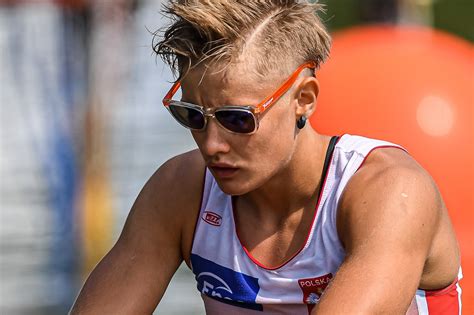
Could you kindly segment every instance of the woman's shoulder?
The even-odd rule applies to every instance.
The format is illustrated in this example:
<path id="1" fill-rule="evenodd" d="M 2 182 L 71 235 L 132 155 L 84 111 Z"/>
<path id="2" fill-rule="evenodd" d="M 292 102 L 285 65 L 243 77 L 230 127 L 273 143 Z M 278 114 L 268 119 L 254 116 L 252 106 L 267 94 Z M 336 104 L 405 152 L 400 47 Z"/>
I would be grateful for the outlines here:
<path id="1" fill-rule="evenodd" d="M 181 253 L 184 260 L 189 264 L 189 257 L 192 245 L 195 226 L 200 209 L 206 170 L 205 163 L 198 149 L 175 156 L 170 159 L 161 166 L 149 180 L 149 194 L 154 200 L 149 203 L 153 204 L 157 203 L 159 208 L 165 211 L 167 220 L 178 229 L 181 230 Z"/>

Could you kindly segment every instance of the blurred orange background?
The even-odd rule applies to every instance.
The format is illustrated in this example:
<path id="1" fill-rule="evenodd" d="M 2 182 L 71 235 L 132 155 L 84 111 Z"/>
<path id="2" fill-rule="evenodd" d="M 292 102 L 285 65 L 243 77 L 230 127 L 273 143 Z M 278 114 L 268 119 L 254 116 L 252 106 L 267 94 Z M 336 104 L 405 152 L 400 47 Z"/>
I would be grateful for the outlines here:
<path id="1" fill-rule="evenodd" d="M 330 134 L 353 133 L 391 141 L 402 145 L 432 176 L 438 185 L 448 209 L 460 244 L 464 277 L 460 283 L 463 290 L 463 314 L 474 314 L 474 245 L 472 241 L 474 216 L 474 53 L 473 45 L 457 37 L 430 28 L 403 26 L 367 26 L 354 28 L 334 34 L 334 43 L 330 59 L 318 74 L 321 90 L 317 109 L 312 118 L 312 123 L 318 131 Z"/>

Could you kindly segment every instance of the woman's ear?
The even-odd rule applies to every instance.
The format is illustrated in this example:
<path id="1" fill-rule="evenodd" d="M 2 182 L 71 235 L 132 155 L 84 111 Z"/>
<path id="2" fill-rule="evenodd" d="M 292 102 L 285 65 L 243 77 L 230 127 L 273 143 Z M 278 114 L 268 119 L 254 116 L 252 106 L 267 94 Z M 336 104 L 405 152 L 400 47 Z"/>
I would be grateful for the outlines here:
<path id="1" fill-rule="evenodd" d="M 304 77 L 297 85 L 294 94 L 294 98 L 296 102 L 296 114 L 297 118 L 304 116 L 308 118 L 312 115 L 316 108 L 318 93 L 319 95 L 319 84 L 318 80 L 314 77 Z"/>

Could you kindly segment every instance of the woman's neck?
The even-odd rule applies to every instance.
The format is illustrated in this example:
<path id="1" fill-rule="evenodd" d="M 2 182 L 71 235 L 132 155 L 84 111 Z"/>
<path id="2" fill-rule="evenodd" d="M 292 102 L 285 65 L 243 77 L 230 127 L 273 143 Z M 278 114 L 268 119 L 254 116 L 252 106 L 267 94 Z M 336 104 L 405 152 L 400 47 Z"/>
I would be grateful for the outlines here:
<path id="1" fill-rule="evenodd" d="M 291 158 L 289 163 L 262 186 L 255 190 L 239 197 L 238 205 L 245 205 L 241 208 L 252 209 L 252 215 L 262 218 L 270 219 L 271 218 L 276 221 L 283 220 L 296 211 L 302 210 L 306 207 L 315 205 L 323 179 L 321 177 L 322 171 L 330 137 L 317 134 L 313 129 L 306 131 L 304 138 L 300 139 Z"/>

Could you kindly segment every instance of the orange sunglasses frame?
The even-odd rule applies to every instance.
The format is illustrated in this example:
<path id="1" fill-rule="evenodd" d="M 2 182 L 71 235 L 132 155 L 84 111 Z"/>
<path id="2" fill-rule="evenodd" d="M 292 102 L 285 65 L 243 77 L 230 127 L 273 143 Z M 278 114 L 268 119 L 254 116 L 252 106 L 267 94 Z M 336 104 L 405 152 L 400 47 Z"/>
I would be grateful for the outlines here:
<path id="1" fill-rule="evenodd" d="M 311 61 L 300 65 L 290 77 L 271 95 L 264 99 L 262 102 L 255 106 L 254 114 L 260 114 L 273 105 L 283 94 L 287 92 L 289 88 L 293 85 L 299 75 L 303 70 L 307 68 L 312 69 L 316 69 L 317 65 L 315 61 Z M 165 96 L 162 102 L 165 107 L 169 106 L 172 98 L 180 87 L 181 85 L 180 81 L 177 81 L 171 88 Z"/>

